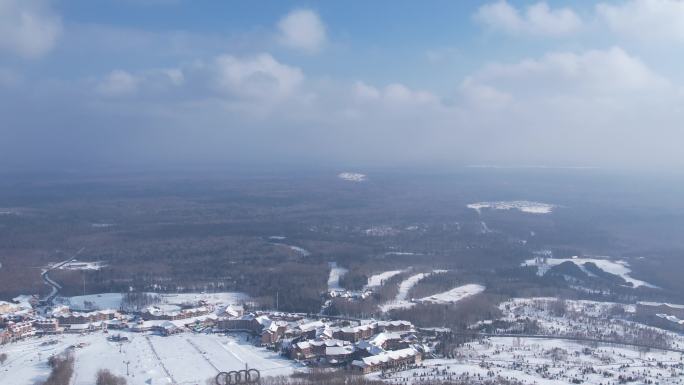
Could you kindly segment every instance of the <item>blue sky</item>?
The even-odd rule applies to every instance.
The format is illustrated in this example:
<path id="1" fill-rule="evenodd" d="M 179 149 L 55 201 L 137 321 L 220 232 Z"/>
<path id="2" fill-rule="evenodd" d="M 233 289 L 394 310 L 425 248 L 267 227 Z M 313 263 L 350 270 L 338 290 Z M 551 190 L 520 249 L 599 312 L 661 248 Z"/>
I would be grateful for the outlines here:
<path id="1" fill-rule="evenodd" d="M 334 2 L 139 0 L 0 0 L 0 104 L 3 163 L 37 167 L 58 165 L 103 164 L 274 162 L 380 165 L 421 164 L 425 165 L 516 164 L 628 167 L 684 167 L 677 143 L 684 139 L 680 126 L 683 96 L 684 1 L 676 0 L 541 1 L 338 1 Z"/>

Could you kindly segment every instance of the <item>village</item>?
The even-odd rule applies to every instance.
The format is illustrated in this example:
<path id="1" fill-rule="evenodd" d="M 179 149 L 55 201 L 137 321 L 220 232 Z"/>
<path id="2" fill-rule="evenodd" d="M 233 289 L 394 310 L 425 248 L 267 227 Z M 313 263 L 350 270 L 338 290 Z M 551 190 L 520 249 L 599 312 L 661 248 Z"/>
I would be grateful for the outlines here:
<path id="1" fill-rule="evenodd" d="M 289 375 L 315 368 L 367 376 L 391 383 L 412 382 L 416 379 L 485 381 L 494 378 L 510 378 L 523 383 L 535 383 L 538 379 L 601 384 L 598 378 L 626 383 L 668 377 L 680 383 L 684 378 L 684 306 L 657 302 L 639 302 L 628 304 L 582 300 L 561 300 L 553 297 L 515 298 L 499 303 L 500 317 L 470 324 L 465 333 L 438 327 L 419 327 L 410 321 L 389 318 L 387 310 L 413 307 L 419 304 L 454 304 L 482 293 L 486 288 L 477 284 L 460 285 L 446 292 L 419 299 L 408 298 L 409 289 L 428 276 L 444 274 L 444 269 L 421 272 L 406 270 L 385 271 L 371 276 L 362 291 L 348 291 L 341 287 L 340 280 L 348 271 L 331 262 L 327 292 L 321 294 L 326 303 L 317 315 L 265 309 L 244 293 L 230 292 L 202 293 L 100 293 L 73 297 L 21 295 L 8 302 L 0 302 L 0 350 L 9 364 L 0 369 L 0 378 L 20 383 L 18 379 L 39 376 L 46 372 L 48 358 L 67 352 L 76 352 L 77 372 L 92 373 L 102 366 L 129 379 L 133 383 L 195 384 L 226 370 L 238 370 L 250 367 L 263 371 L 265 376 Z M 382 306 L 381 319 L 325 314 L 330 300 L 365 301 L 390 278 L 407 271 L 394 299 Z M 629 370 L 629 377 L 620 377 L 630 369 L 644 367 L 652 371 Z M 189 361 L 201 370 L 188 370 Z"/>
<path id="2" fill-rule="evenodd" d="M 319 316 L 271 311 L 246 311 L 244 305 L 235 303 L 225 304 L 200 299 L 192 303 L 187 302 L 177 305 L 161 304 L 148 306 L 138 311 L 129 311 L 115 308 L 90 310 L 74 308 L 64 305 L 49 307 L 39 307 L 37 297 L 17 297 L 17 303 L 0 302 L 0 344 L 9 344 L 29 338 L 47 338 L 63 335 L 82 335 L 94 333 L 105 333 L 110 341 L 120 342 L 129 333 L 147 333 L 165 337 L 185 333 L 197 333 L 244 334 L 253 345 L 275 351 L 306 366 L 341 367 L 364 374 L 379 371 L 408 367 L 420 363 L 425 350 L 424 341 L 409 321 L 381 321 Z"/>
<path id="3" fill-rule="evenodd" d="M 96 361 L 87 365 L 86 372 L 97 362 L 129 374 L 130 356 L 145 355 L 144 349 L 150 349 L 148 363 L 133 364 L 132 370 L 139 369 L 138 379 L 148 376 L 151 383 L 196 383 L 199 376 L 208 378 L 224 368 L 217 355 L 230 353 L 232 369 L 248 364 L 264 370 L 266 375 L 286 375 L 309 368 L 327 368 L 378 378 L 391 383 L 404 383 L 412 378 L 484 380 L 502 376 L 524 381 L 536 378 L 595 383 L 589 379 L 605 378 L 608 383 L 625 383 L 618 374 L 632 367 L 653 368 L 649 371 L 630 370 L 634 382 L 665 376 L 673 380 L 652 383 L 681 383 L 684 375 L 684 337 L 674 329 L 660 329 L 631 321 L 609 320 L 617 307 L 646 319 L 665 320 L 670 326 L 682 324 L 670 321 L 682 317 L 680 305 L 647 302 L 625 305 L 585 301 L 566 301 L 564 314 L 557 314 L 557 300 L 551 298 L 515 299 L 500 304 L 505 317 L 471 325 L 473 336 L 450 352 L 436 349 L 452 336 L 448 330 L 436 328 L 421 329 L 408 321 L 363 319 L 274 311 L 250 310 L 250 303 L 238 293 L 171 295 L 135 310 L 125 307 L 124 295 L 111 293 L 92 296 L 49 307 L 41 306 L 37 297 L 19 296 L 12 302 L 0 302 L 0 351 L 8 351 L 9 361 L 16 360 L 13 348 L 25 358 L 44 360 L 63 349 L 93 349 L 104 357 L 121 352 L 121 362 Z M 200 355 L 207 371 L 188 378 L 169 363 L 171 352 L 177 349 Z M 508 336 L 514 332 L 529 337 L 530 330 L 521 328 L 534 318 L 535 334 L 559 337 L 542 341 Z M 626 343 L 599 345 L 572 339 L 590 338 L 607 341 L 619 335 Z M 0 378 L 15 378 L 10 366 L 5 366 Z M 639 338 L 645 336 L 652 349 L 638 348 Z M 574 364 L 566 368 L 560 362 L 571 357 Z M 157 365 L 160 369 L 152 374 L 148 367 Z M 225 349 L 216 353 L 214 343 Z M 190 353 L 182 354 L 184 361 Z M 106 309 L 103 305 L 117 305 Z M 43 353 L 35 351 L 37 345 Z"/>

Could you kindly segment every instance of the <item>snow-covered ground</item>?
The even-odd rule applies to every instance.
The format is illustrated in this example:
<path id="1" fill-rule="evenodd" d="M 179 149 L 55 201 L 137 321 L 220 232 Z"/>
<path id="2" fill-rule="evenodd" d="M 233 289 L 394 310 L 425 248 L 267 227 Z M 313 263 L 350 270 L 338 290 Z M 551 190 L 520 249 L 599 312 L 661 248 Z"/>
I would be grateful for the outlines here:
<path id="1" fill-rule="evenodd" d="M 594 263 L 597 267 L 606 272 L 612 274 L 622 277 L 625 281 L 630 283 L 635 287 L 645 286 L 646 287 L 656 288 L 656 286 L 634 278 L 630 276 L 631 270 L 628 262 L 621 260 L 613 260 L 602 258 L 581 258 L 576 256 L 571 258 L 535 258 L 527 260 L 521 266 L 537 266 L 537 275 L 544 275 L 551 267 L 556 266 L 568 261 L 573 263 L 590 276 L 594 275 L 585 269 L 584 263 Z"/>
<path id="2" fill-rule="evenodd" d="M 558 338 L 548 339 L 521 337 L 487 337 L 454 348 L 452 359 L 425 359 L 417 368 L 393 373 L 374 373 L 367 377 L 380 379 L 391 384 L 407 384 L 431 381 L 462 381 L 469 384 L 479 385 L 499 377 L 529 385 L 558 385 L 572 383 L 599 385 L 627 383 L 636 384 L 684 384 L 684 353 L 654 349 L 640 349 L 623 345 L 578 342 Z M 505 315 L 501 318 L 512 323 L 536 321 L 539 328 L 534 334 L 611 340 L 620 339 L 625 342 L 653 343 L 652 338 L 664 337 L 669 348 L 681 350 L 684 346 L 684 335 L 644 325 L 614 316 L 622 311 L 628 314 L 635 312 L 635 305 L 583 300 L 563 300 L 565 311 L 561 316 L 557 311 L 558 299 L 549 297 L 537 298 L 517 298 L 501 303 L 499 307 Z M 491 325 L 490 321 L 476 324 L 480 326 Z M 511 331 L 496 329 L 503 333 Z"/>
<path id="3" fill-rule="evenodd" d="M 377 225 L 364 230 L 364 235 L 374 237 L 379 237 L 394 236 L 399 234 L 400 230 L 387 225 Z"/>
<path id="4" fill-rule="evenodd" d="M 386 382 L 394 384 L 417 383 L 430 380 L 465 381 L 474 385 L 499 377 L 517 380 L 524 384 L 547 385 L 564 385 L 576 380 L 584 384 L 596 385 L 620 383 L 618 376 L 634 377 L 629 383 L 640 384 L 648 383 L 659 384 L 684 384 L 684 376 L 683 355 L 679 353 L 659 351 L 640 352 L 634 349 L 604 345 L 592 346 L 564 340 L 550 340 L 496 337 L 466 344 L 457 350 L 455 359 L 442 359 L 426 360 L 416 369 L 383 375 L 377 374 L 368 375 L 374 378 L 383 378 Z"/>
<path id="5" fill-rule="evenodd" d="M 344 268 L 337 266 L 337 262 L 332 262 L 328 265 L 330 266 L 330 271 L 328 281 L 328 291 L 336 291 L 343 290 L 339 282 L 341 277 L 349 271 Z"/>
<path id="6" fill-rule="evenodd" d="M 395 309 L 412 307 L 415 304 L 407 299 L 409 291 L 419 282 L 432 274 L 446 272 L 443 270 L 433 270 L 432 272 L 415 274 L 409 277 L 400 283 L 398 293 L 394 300 L 380 306 L 381 310 L 385 312 Z"/>
<path id="7" fill-rule="evenodd" d="M 105 263 L 100 261 L 91 262 L 72 260 L 58 267 L 58 269 L 63 270 L 99 270 L 107 266 Z"/>
<path id="8" fill-rule="evenodd" d="M 311 253 L 307 250 L 303 248 L 298 246 L 280 243 L 278 244 L 286 247 L 293 251 L 294 251 L 299 255 L 303 257 L 305 257 L 311 255 Z"/>
<path id="9" fill-rule="evenodd" d="M 338 173 L 338 178 L 343 180 L 355 182 L 363 182 L 367 180 L 367 176 L 365 174 L 350 172 L 343 172 L 339 174 Z"/>
<path id="10" fill-rule="evenodd" d="M 390 255 L 399 256 L 418 255 L 423 255 L 420 253 L 408 252 L 390 251 L 391 252 L 386 252 L 385 255 L 390 256 Z"/>
<path id="11" fill-rule="evenodd" d="M 311 253 L 307 250 L 301 247 L 292 245 L 288 245 L 289 248 L 297 253 L 302 256 L 309 256 Z"/>
<path id="12" fill-rule="evenodd" d="M 217 293 L 187 293 L 169 294 L 147 293 L 158 296 L 160 300 L 159 305 L 178 305 L 192 303 L 196 303 L 202 300 L 215 305 L 222 304 L 226 305 L 231 304 L 239 304 L 249 300 L 248 294 L 237 292 L 219 292 Z M 67 297 L 56 297 L 55 303 L 68 305 L 76 309 L 90 309 L 94 310 L 109 309 L 120 309 L 123 297 L 123 293 L 103 293 L 90 295 Z M 89 304 L 93 306 L 86 306 Z"/>
<path id="13" fill-rule="evenodd" d="M 288 375 L 296 368 L 295 362 L 280 357 L 275 353 L 255 347 L 246 341 L 244 336 L 227 336 L 185 333 L 167 337 L 124 332 L 111 334 L 120 334 L 129 338 L 130 342 L 117 343 L 107 341 L 105 333 L 98 332 L 87 335 L 67 335 L 39 338 L 30 338 L 19 342 L 1 346 L 0 352 L 7 353 L 8 357 L 4 366 L 0 367 L 0 384 L 17 385 L 31 385 L 46 378 L 50 371 L 47 362 L 48 356 L 62 352 L 70 346 L 82 344 L 84 346 L 73 349 L 75 357 L 75 373 L 71 385 L 93 385 L 98 370 L 105 368 L 117 375 L 126 377 L 129 385 L 169 384 L 173 383 L 181 385 L 204 384 L 206 380 L 216 375 L 219 369 L 223 371 L 244 369 L 245 365 L 260 370 L 263 376 Z M 126 376 L 126 362 L 129 362 L 129 376 Z M 57 341 L 50 345 L 41 345 L 48 341 Z"/>
<path id="14" fill-rule="evenodd" d="M 625 342 L 635 342 L 644 343 L 644 335 L 650 335 L 646 342 L 654 344 L 656 335 L 665 339 L 668 347 L 676 349 L 684 349 L 684 335 L 649 326 L 616 316 L 614 312 L 618 307 L 627 314 L 635 313 L 635 306 L 631 304 L 624 304 L 583 300 L 564 300 L 566 312 L 562 315 L 554 314 L 557 298 L 543 297 L 540 298 L 517 298 L 501 303 L 499 307 L 504 315 L 501 320 L 512 322 L 528 319 L 536 321 L 539 329 L 533 334 L 588 338 L 603 340 L 614 340 L 618 339 Z"/>
<path id="15" fill-rule="evenodd" d="M 466 298 L 480 293 L 485 290 L 485 286 L 477 284 L 467 284 L 455 288 L 445 292 L 422 298 L 416 302 L 440 304 L 445 304 L 454 303 Z"/>
<path id="16" fill-rule="evenodd" d="M 479 214 L 484 208 L 499 210 L 507 210 L 516 209 L 522 212 L 536 214 L 550 214 L 556 206 L 551 204 L 529 201 L 496 201 L 494 202 L 480 202 L 469 204 L 466 207 L 476 210 Z"/>
<path id="17" fill-rule="evenodd" d="M 393 271 L 388 271 L 373 275 L 368 278 L 368 282 L 365 289 L 370 289 L 382 286 L 385 281 L 407 270 L 391 270 Z"/>

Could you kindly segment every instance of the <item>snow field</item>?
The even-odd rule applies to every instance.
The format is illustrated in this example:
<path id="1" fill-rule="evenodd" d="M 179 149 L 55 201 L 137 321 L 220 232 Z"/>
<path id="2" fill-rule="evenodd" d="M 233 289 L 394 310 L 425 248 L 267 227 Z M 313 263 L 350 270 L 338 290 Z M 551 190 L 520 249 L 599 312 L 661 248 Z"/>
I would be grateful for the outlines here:
<path id="1" fill-rule="evenodd" d="M 332 262 L 328 265 L 330 265 L 330 271 L 328 281 L 328 291 L 334 291 L 343 290 L 339 282 L 341 277 L 349 271 L 347 269 L 337 266 L 336 262 Z"/>
<path id="2" fill-rule="evenodd" d="M 570 258 L 537 258 L 526 260 L 521 266 L 536 266 L 538 275 L 544 275 L 550 267 L 556 266 L 568 261 L 573 263 L 586 273 L 591 276 L 593 275 L 583 266 L 586 263 L 593 263 L 599 268 L 605 272 L 619 276 L 627 282 L 630 282 L 635 288 L 642 286 L 656 288 L 656 286 L 634 278 L 630 276 L 631 270 L 628 262 L 621 260 L 615 260 L 596 258 L 587 258 L 574 257 Z"/>
<path id="3" fill-rule="evenodd" d="M 432 272 L 415 274 L 409 277 L 400 283 L 398 293 L 394 300 L 380 306 L 380 307 L 383 312 L 387 312 L 394 309 L 407 308 L 414 306 L 412 302 L 407 299 L 409 291 L 419 282 L 426 277 L 430 276 L 431 274 L 442 273 L 446 271 L 442 270 L 433 270 Z"/>
<path id="4" fill-rule="evenodd" d="M 214 305 L 223 304 L 239 304 L 250 299 L 247 294 L 238 292 L 221 292 L 217 293 L 186 293 L 170 294 L 148 293 L 148 294 L 160 296 L 160 305 L 179 305 L 187 303 L 196 303 L 202 300 Z M 76 309 L 87 309 L 85 302 L 92 303 L 97 310 L 110 309 L 120 309 L 123 296 L 121 293 L 103 293 L 97 294 L 68 297 L 57 297 L 55 303 L 67 304 Z"/>
<path id="5" fill-rule="evenodd" d="M 551 204 L 529 201 L 496 201 L 494 202 L 480 202 L 468 204 L 467 207 L 475 210 L 479 213 L 485 208 L 499 210 L 507 210 L 516 209 L 522 212 L 534 214 L 550 214 L 556 206 Z"/>
<path id="6" fill-rule="evenodd" d="M 402 273 L 407 270 L 391 270 L 393 271 L 388 271 L 373 275 L 368 278 L 368 282 L 365 289 L 370 289 L 382 286 L 385 281 L 397 275 Z"/>
<path id="7" fill-rule="evenodd" d="M 455 303 L 463 299 L 473 295 L 479 294 L 485 290 L 485 286 L 477 284 L 468 284 L 461 286 L 457 287 L 448 291 L 420 299 L 418 302 L 441 304 Z"/>
<path id="8" fill-rule="evenodd" d="M 243 336 L 226 336 L 184 333 L 166 337 L 125 332 L 119 333 L 129 338 L 130 342 L 116 343 L 107 341 L 105 334 L 99 332 L 82 336 L 78 335 L 68 335 L 40 338 L 32 338 L 0 347 L 0 352 L 8 353 L 8 359 L 4 366 L 0 367 L 0 384 L 31 385 L 46 378 L 50 371 L 46 361 L 50 355 L 61 353 L 71 345 L 83 344 L 83 347 L 74 349 L 75 363 L 75 374 L 72 380 L 72 385 L 93 385 L 97 370 L 108 369 L 117 375 L 126 377 L 129 385 L 169 384 L 174 382 L 180 385 L 203 384 L 207 379 L 216 375 L 219 369 L 226 371 L 244 369 L 245 365 L 260 370 L 263 376 L 288 375 L 294 371 L 297 363 L 282 358 L 272 352 L 255 347 L 247 342 Z M 42 342 L 56 340 L 55 345 L 39 346 Z M 129 376 L 126 376 L 126 362 L 128 362 Z"/>
<path id="9" fill-rule="evenodd" d="M 343 172 L 338 174 L 338 178 L 346 181 L 357 182 L 363 182 L 367 180 L 367 176 L 365 174 L 350 172 Z"/>
<path id="10" fill-rule="evenodd" d="M 478 385 L 477 378 L 483 379 L 499 377 L 514 379 L 526 384 L 555 385 L 567 384 L 575 378 L 588 385 L 609 384 L 617 384 L 619 375 L 630 375 L 637 379 L 636 383 L 650 382 L 664 384 L 684 384 L 684 375 L 683 356 L 679 353 L 652 350 L 646 354 L 633 349 L 608 346 L 594 346 L 563 340 L 547 340 L 518 338 L 496 337 L 468 343 L 456 351 L 457 359 L 439 359 L 423 361 L 421 367 L 407 371 L 394 373 L 383 379 L 389 383 L 400 383 L 433 380 L 449 380 L 464 379 Z M 370 377 L 380 378 L 380 374 L 374 374 Z"/>

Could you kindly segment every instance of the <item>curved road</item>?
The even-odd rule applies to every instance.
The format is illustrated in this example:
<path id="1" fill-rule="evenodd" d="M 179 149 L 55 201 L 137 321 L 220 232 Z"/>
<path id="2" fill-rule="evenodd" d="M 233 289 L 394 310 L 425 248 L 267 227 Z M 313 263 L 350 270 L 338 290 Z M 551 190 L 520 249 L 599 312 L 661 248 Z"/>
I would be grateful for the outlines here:
<path id="1" fill-rule="evenodd" d="M 46 285 L 51 286 L 51 291 L 45 298 L 41 299 L 41 303 L 48 305 L 52 305 L 54 299 L 57 295 L 62 287 L 55 281 L 49 277 L 48 273 L 53 270 L 57 269 L 61 267 L 69 262 L 73 261 L 85 248 L 81 248 L 74 256 L 51 267 L 42 271 L 41 276 Z"/>

